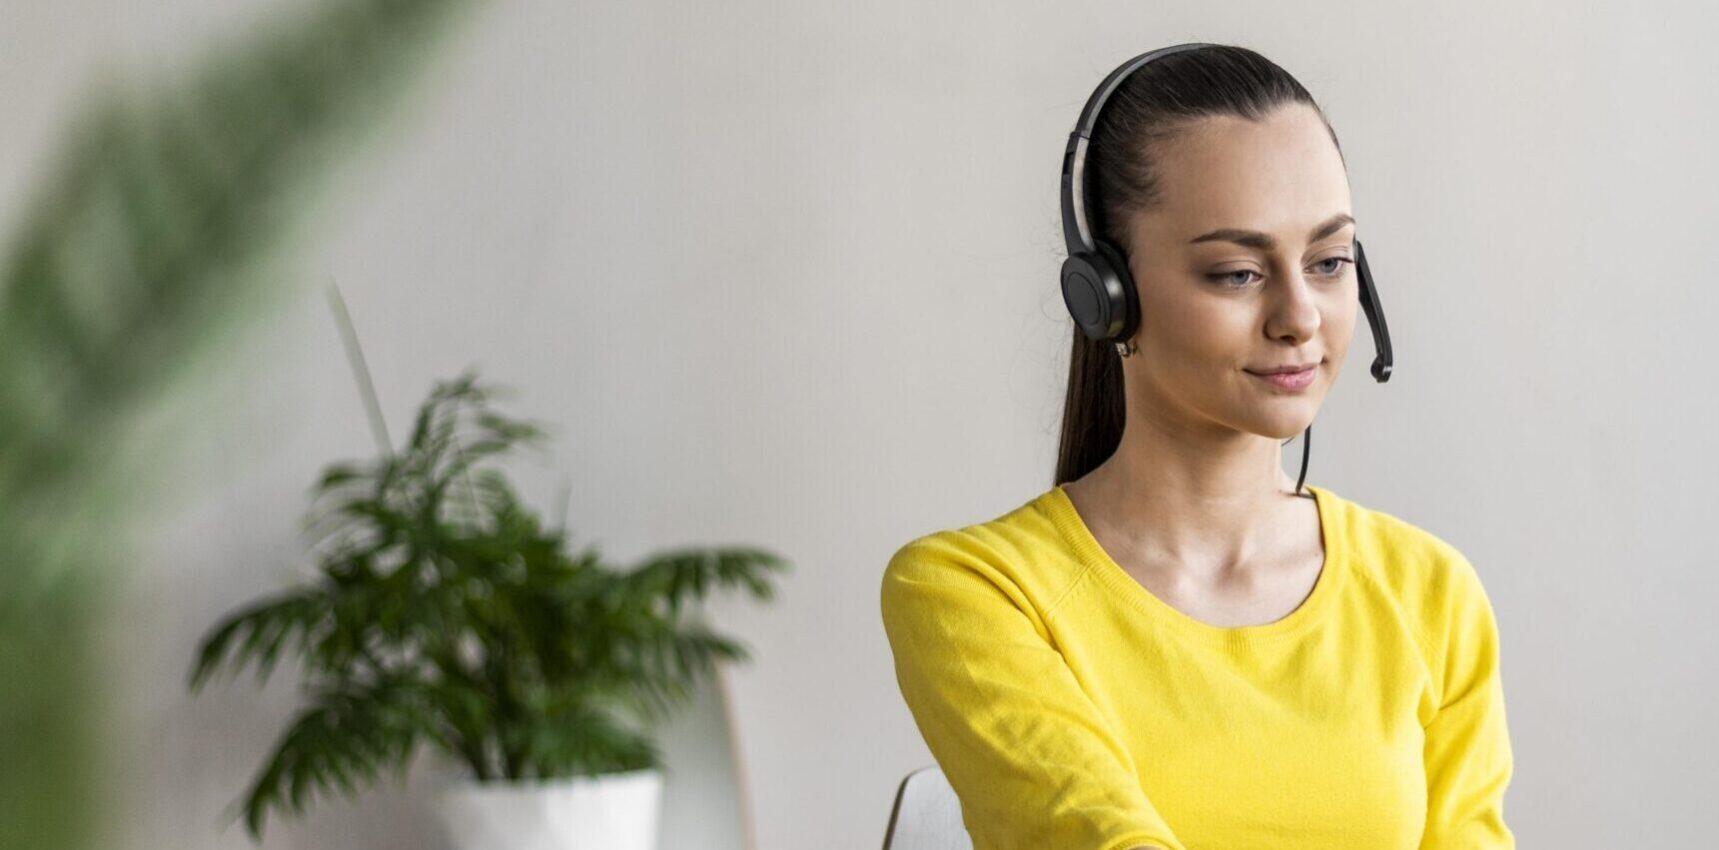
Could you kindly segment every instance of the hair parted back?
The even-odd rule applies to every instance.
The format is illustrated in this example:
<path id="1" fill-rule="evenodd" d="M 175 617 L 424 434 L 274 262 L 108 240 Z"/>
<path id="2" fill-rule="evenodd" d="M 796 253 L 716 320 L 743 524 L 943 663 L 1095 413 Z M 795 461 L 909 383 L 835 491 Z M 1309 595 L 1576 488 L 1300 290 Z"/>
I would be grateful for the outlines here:
<path id="1" fill-rule="evenodd" d="M 1253 50 L 1232 45 L 1214 45 L 1167 54 L 1133 71 L 1106 102 L 1094 126 L 1087 152 L 1090 208 L 1097 219 L 1093 234 L 1132 256 L 1125 226 L 1133 214 L 1154 210 L 1162 201 L 1161 167 L 1155 155 L 1160 145 L 1202 118 L 1224 115 L 1259 121 L 1283 105 L 1304 104 L 1325 115 L 1310 93 L 1287 71 Z M 1108 459 L 1119 446 L 1125 420 L 1124 389 L 1121 360 L 1112 343 L 1088 339 L 1071 320 L 1073 340 L 1054 486 L 1078 479 Z M 1325 120 L 1335 146 L 1338 137 Z"/>

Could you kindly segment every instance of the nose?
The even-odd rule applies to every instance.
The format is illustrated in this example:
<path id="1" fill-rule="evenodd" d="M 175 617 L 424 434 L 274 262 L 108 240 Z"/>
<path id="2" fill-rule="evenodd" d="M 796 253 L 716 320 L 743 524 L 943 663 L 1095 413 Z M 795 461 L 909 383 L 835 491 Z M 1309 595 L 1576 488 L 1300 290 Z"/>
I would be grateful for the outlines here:
<path id="1" fill-rule="evenodd" d="M 1319 328 L 1322 320 L 1315 294 L 1305 274 L 1299 272 L 1277 278 L 1278 285 L 1269 288 L 1265 331 L 1268 337 L 1293 344 L 1303 343 L 1312 338 Z"/>

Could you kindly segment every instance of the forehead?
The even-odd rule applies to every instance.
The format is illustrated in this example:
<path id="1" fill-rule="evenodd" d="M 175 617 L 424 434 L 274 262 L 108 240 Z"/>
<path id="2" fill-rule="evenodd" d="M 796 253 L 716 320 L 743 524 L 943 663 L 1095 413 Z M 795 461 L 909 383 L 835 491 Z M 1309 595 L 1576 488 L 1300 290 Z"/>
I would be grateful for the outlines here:
<path id="1" fill-rule="evenodd" d="M 1323 122 L 1311 107 L 1298 104 L 1278 109 L 1257 122 L 1234 116 L 1212 116 L 1199 119 L 1156 149 L 1162 203 L 1138 222 L 1149 238 L 1181 241 L 1222 226 L 1255 229 L 1278 235 L 1290 245 L 1302 243 L 1310 227 L 1337 212 L 1349 211 L 1351 202 L 1347 175 L 1341 158 Z"/>

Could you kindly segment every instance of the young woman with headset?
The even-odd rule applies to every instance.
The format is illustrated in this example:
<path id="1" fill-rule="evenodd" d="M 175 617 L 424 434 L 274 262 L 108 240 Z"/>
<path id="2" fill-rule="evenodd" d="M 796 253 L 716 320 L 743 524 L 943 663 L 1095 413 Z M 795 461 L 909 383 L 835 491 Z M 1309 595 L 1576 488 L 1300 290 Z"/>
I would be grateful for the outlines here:
<path id="1" fill-rule="evenodd" d="M 928 533 L 901 546 L 884 570 L 880 604 L 901 691 L 929 748 L 957 793 L 974 850 L 1283 850 L 1503 850 L 1516 845 L 1502 808 L 1512 769 L 1494 614 L 1474 566 L 1451 544 L 1400 518 L 1304 482 L 1311 421 L 1340 371 L 1361 307 L 1373 332 L 1375 381 L 1388 380 L 1392 364 L 1385 322 L 1355 228 L 1345 161 L 1321 108 L 1292 76 L 1254 50 L 1194 42 L 1140 54 L 1106 77 L 1082 110 L 1063 157 L 1062 214 L 1069 255 L 1062 268 L 1063 297 L 1076 326 L 1054 486 L 993 520 Z M 1300 479 L 1291 483 L 1281 468 L 1280 445 L 1305 431 Z"/>

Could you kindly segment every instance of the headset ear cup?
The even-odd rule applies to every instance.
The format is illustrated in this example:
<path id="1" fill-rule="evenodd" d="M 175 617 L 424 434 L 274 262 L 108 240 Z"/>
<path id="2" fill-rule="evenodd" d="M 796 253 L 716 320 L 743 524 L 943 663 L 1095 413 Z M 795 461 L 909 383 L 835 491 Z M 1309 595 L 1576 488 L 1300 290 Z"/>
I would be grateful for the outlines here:
<path id="1" fill-rule="evenodd" d="M 1065 307 L 1085 336 L 1094 341 L 1107 340 L 1116 311 L 1107 294 L 1105 262 L 1102 257 L 1085 251 L 1072 254 L 1061 264 L 1061 286 Z"/>
<path id="2" fill-rule="evenodd" d="M 1137 325 L 1138 309 L 1132 282 L 1128 277 L 1126 262 L 1112 246 L 1100 241 L 1095 252 L 1076 252 L 1063 261 L 1061 280 L 1065 306 L 1088 339 L 1104 342 L 1119 341 L 1131 335 Z"/>
<path id="3" fill-rule="evenodd" d="M 1096 248 L 1104 260 L 1107 288 L 1113 302 L 1111 318 L 1119 323 L 1111 339 L 1121 341 L 1130 338 L 1138 328 L 1140 315 L 1137 291 L 1131 277 L 1126 259 L 1121 252 L 1107 241 L 1097 239 Z"/>

